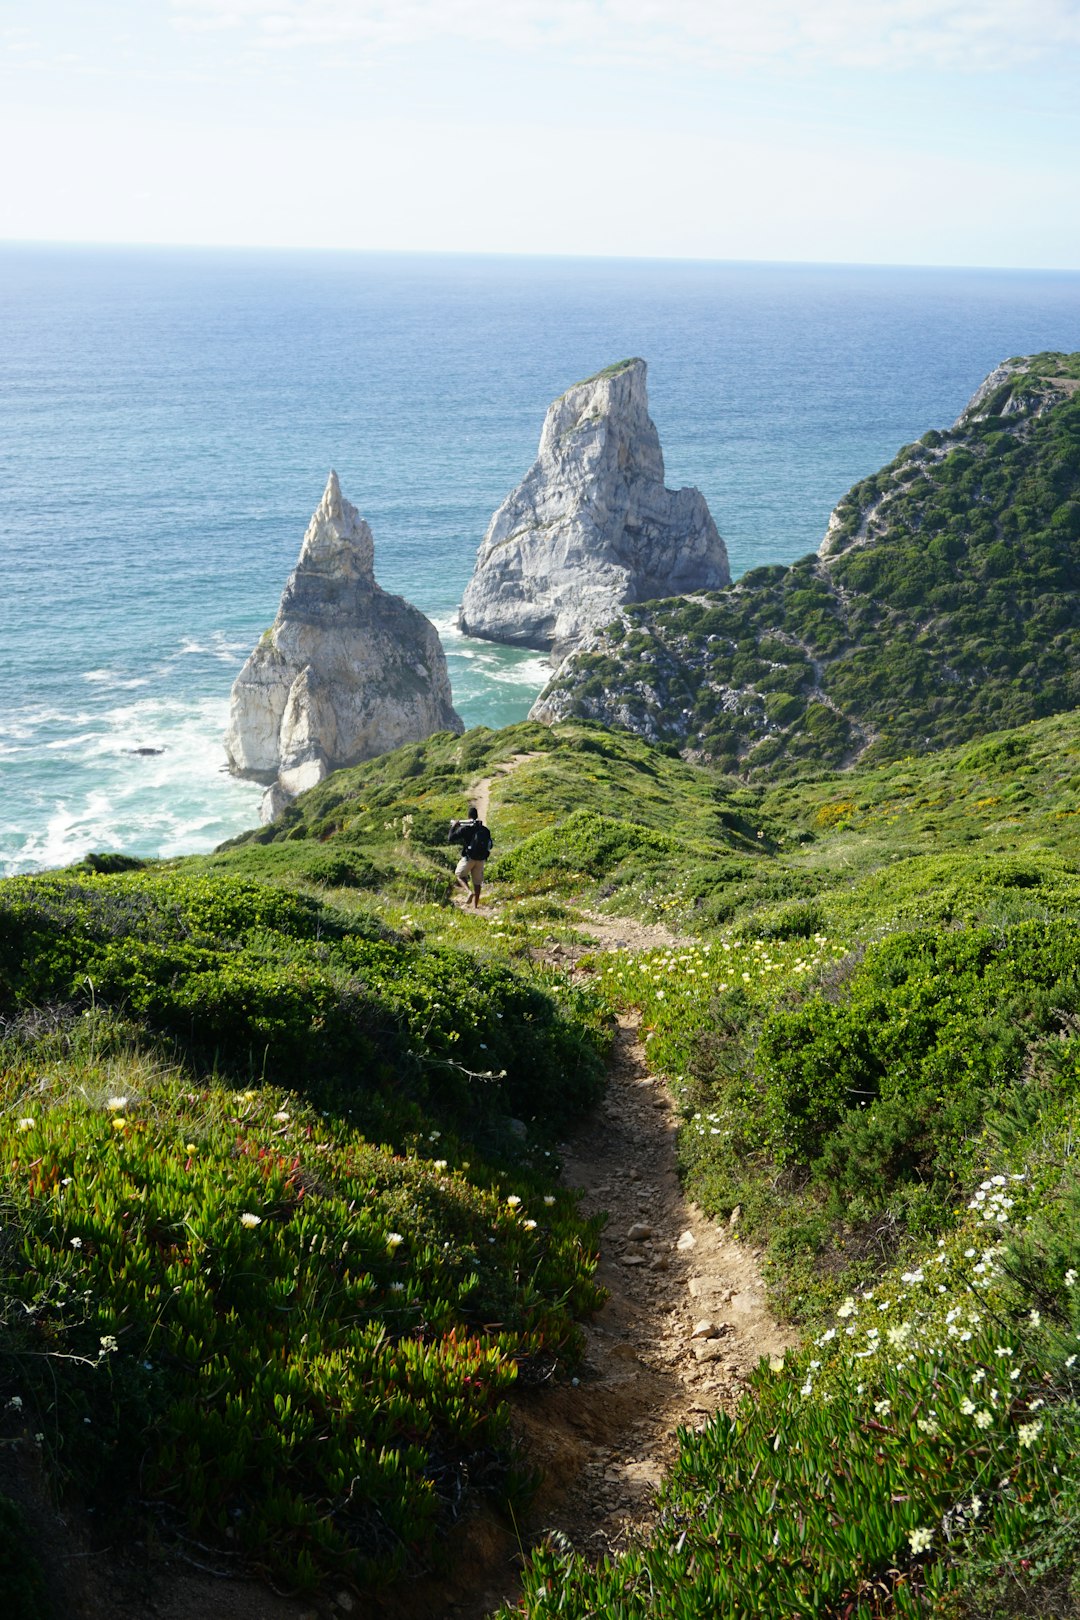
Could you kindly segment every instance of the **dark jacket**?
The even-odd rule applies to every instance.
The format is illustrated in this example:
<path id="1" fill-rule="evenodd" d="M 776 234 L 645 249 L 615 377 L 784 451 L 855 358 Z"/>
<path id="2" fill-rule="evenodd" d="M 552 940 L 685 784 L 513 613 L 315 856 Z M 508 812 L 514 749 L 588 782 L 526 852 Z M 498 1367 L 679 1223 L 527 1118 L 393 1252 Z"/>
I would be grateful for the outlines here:
<path id="1" fill-rule="evenodd" d="M 479 819 L 467 819 L 463 821 L 451 821 L 446 842 L 462 844 L 464 856 L 469 859 L 483 860 L 489 857 L 490 851 L 485 842 L 480 844 L 476 839 L 478 829 L 487 834 L 487 840 L 491 840 L 490 832 Z"/>

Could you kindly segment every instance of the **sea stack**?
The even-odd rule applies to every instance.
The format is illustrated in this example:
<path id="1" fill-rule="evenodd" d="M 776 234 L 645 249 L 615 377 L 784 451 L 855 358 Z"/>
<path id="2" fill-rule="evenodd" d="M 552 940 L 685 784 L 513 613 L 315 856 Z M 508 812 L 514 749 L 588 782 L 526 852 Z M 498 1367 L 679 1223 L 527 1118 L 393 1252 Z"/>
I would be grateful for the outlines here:
<path id="1" fill-rule="evenodd" d="M 567 390 L 546 412 L 537 461 L 491 519 L 459 612 L 458 627 L 471 636 L 547 651 L 556 662 L 577 648 L 588 634 L 609 624 L 623 604 L 727 586 L 731 582 L 727 551 L 698 489 L 667 490 L 660 439 L 648 412 L 645 360 L 630 358 Z"/>
<path id="2" fill-rule="evenodd" d="M 462 731 L 463 725 L 453 706 L 445 657 L 436 629 L 420 611 L 400 597 L 385 592 L 374 580 L 372 530 L 341 493 L 336 473 L 331 470 L 323 496 L 305 533 L 297 566 L 287 581 L 275 622 L 251 654 L 233 685 L 225 747 L 232 772 L 268 784 L 262 807 L 263 820 L 274 820 L 291 798 L 334 771 L 443 730 Z"/>

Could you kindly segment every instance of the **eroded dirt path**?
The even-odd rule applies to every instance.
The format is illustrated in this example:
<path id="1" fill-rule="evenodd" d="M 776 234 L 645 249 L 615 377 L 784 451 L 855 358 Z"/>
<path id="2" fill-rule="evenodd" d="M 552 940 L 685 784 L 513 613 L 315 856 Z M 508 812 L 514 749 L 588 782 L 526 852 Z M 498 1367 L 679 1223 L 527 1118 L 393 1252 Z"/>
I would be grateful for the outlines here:
<path id="1" fill-rule="evenodd" d="M 762 1356 L 779 1356 L 788 1342 L 766 1309 L 757 1255 L 685 1201 L 675 1166 L 676 1111 L 666 1088 L 649 1073 L 635 1020 L 623 1018 L 617 1030 L 607 1095 L 588 1125 L 573 1139 L 564 1168 L 567 1182 L 582 1189 L 582 1206 L 587 1213 L 609 1212 L 598 1275 L 610 1298 L 587 1330 L 586 1364 L 579 1388 L 559 1393 L 566 1417 L 582 1440 L 569 1477 L 575 1481 L 551 1521 L 583 1551 L 602 1553 L 616 1549 L 629 1532 L 650 1522 L 653 1494 L 675 1452 L 675 1427 L 700 1425 L 720 1407 L 737 1400 L 748 1373 Z"/>
<path id="2" fill-rule="evenodd" d="M 509 776 L 522 765 L 544 756 L 539 751 L 529 753 L 518 753 L 503 761 L 496 768 L 497 776 L 482 778 L 471 788 L 468 797 L 469 804 L 477 808 L 480 819 L 486 823 L 489 815 L 491 789 L 498 776 Z"/>
<path id="3" fill-rule="evenodd" d="M 677 1426 L 700 1427 L 720 1408 L 734 1405 L 759 1357 L 778 1357 L 791 1340 L 766 1310 L 758 1252 L 738 1242 L 685 1200 L 676 1170 L 677 1112 L 666 1087 L 649 1073 L 635 1018 L 624 1017 L 617 1028 L 605 1100 L 565 1147 L 565 1180 L 581 1190 L 585 1213 L 608 1213 L 598 1274 L 610 1297 L 586 1330 L 585 1361 L 576 1382 L 521 1391 L 515 1399 L 516 1423 L 529 1457 L 545 1473 L 540 1495 L 514 1541 L 482 1515 L 463 1534 L 472 1541 L 459 1574 L 443 1587 L 443 1607 L 427 1613 L 459 1620 L 480 1620 L 500 1601 L 516 1598 L 521 1550 L 553 1530 L 591 1559 L 620 1550 L 637 1533 L 646 1532 L 655 1515 L 654 1494 L 675 1454 Z M 640 934 L 636 947 L 672 942 L 647 925 L 602 920 Z"/>

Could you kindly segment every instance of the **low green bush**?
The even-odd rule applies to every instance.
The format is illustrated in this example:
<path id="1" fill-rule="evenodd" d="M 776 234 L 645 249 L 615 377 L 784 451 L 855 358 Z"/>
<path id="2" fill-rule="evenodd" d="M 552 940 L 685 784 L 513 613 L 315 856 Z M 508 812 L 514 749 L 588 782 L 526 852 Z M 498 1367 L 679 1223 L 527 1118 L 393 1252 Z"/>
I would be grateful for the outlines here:
<path id="1" fill-rule="evenodd" d="M 533 877 L 547 872 L 560 871 L 597 878 L 608 876 L 623 862 L 633 857 L 659 864 L 683 852 L 684 847 L 677 838 L 640 823 L 609 817 L 592 810 L 579 810 L 571 813 L 555 825 L 525 838 L 508 854 L 500 855 L 492 867 L 492 876 L 498 880 Z"/>
<path id="2" fill-rule="evenodd" d="M 595 1304 L 590 1237 L 566 1196 L 544 1193 L 545 1177 L 527 1169 L 505 1180 L 435 1129 L 396 1154 L 315 1111 L 297 1095 L 264 1088 L 230 1091 L 114 1051 L 105 1062 L 109 1019 L 94 1013 L 101 1050 L 83 1023 L 67 1060 L 20 1091 L 11 1068 L 1 1121 L 6 1243 L 0 1263 L 0 1347 L 21 1408 L 62 1473 L 93 1497 L 103 1520 L 139 1501 L 170 1528 L 301 1587 L 334 1577 L 363 1586 L 430 1563 L 445 1515 L 468 1482 L 518 1493 L 528 1477 L 507 1439 L 505 1395 L 520 1369 L 547 1368 L 576 1351 L 573 1315 Z M 108 1095 L 105 1078 L 128 1084 L 128 1094 Z"/>
<path id="3" fill-rule="evenodd" d="M 1028 1043 L 1060 1026 L 1061 1016 L 1080 1008 L 1080 940 L 1069 922 L 1049 925 L 1022 924 L 1001 933 L 985 929 L 898 934 L 870 948 L 839 994 L 816 994 L 791 1011 L 779 1009 L 764 1022 L 755 1057 L 769 1129 L 769 1145 L 777 1160 L 812 1166 L 838 1197 L 857 1194 L 876 1208 L 900 1181 L 919 1179 L 936 1185 L 945 1197 L 965 1141 L 979 1131 L 989 1110 L 1020 1078 Z"/>
<path id="4" fill-rule="evenodd" d="M 264 1076 L 307 1090 L 337 1107 L 361 1107 L 376 1094 L 402 1096 L 463 1122 L 503 1112 L 543 1120 L 553 1132 L 597 1097 L 601 1075 L 598 1021 L 565 1016 L 554 997 L 499 964 L 474 960 L 457 951 L 386 938 L 386 928 L 360 913 L 354 919 L 303 896 L 257 883 L 151 872 L 114 876 L 13 879 L 0 893 L 0 1015 L 49 1001 L 108 1004 L 126 1010 L 179 1044 L 192 1060 L 241 1077 Z M 583 1011 L 583 997 L 574 991 L 573 1005 Z"/>

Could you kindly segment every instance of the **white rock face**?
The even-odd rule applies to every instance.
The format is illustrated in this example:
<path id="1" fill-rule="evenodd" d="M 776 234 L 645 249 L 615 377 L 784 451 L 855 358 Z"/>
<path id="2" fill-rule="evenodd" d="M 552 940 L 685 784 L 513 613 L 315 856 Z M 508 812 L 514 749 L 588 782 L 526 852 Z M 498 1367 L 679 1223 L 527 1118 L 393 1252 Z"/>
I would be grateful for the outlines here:
<path id="1" fill-rule="evenodd" d="M 459 628 L 473 636 L 552 652 L 556 661 L 577 648 L 588 633 L 610 623 L 621 605 L 730 584 L 727 553 L 703 497 L 697 489 L 667 490 L 659 437 L 648 412 L 645 361 L 634 358 L 568 390 L 546 413 L 537 461 L 495 514 L 483 541 L 459 614 Z"/>
<path id="2" fill-rule="evenodd" d="M 343 496 L 333 470 L 305 535 L 297 565 L 286 585 L 275 622 L 252 653 L 234 683 L 225 746 L 231 770 L 270 785 L 263 802 L 264 820 L 274 819 L 292 798 L 331 772 L 443 730 L 461 731 L 464 726 L 454 710 L 444 654 L 435 626 L 406 600 L 383 591 L 374 580 L 372 530 Z"/>

